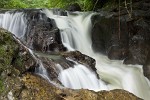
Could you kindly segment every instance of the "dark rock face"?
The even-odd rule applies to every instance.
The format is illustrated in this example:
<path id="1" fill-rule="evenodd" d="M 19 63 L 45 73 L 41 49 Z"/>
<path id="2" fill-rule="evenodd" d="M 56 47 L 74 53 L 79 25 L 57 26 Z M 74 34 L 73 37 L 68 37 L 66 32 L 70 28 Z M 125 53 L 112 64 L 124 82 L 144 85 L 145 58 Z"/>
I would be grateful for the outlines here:
<path id="1" fill-rule="evenodd" d="M 126 9 L 121 9 L 120 14 L 116 11 L 112 12 L 102 12 L 98 15 L 93 16 L 92 19 L 93 28 L 92 29 L 92 45 L 95 52 L 100 52 L 106 55 L 111 59 L 124 59 L 124 64 L 138 64 L 143 65 L 144 74 L 149 80 L 150 78 L 150 66 L 149 61 L 150 54 L 149 56 L 150 48 L 150 5 L 149 1 L 145 0 L 137 0 L 132 4 L 133 10 L 131 14 L 133 16 L 129 17 L 129 14 Z M 120 34 L 119 31 L 119 17 L 120 19 Z"/>
<path id="2" fill-rule="evenodd" d="M 130 27 L 129 30 L 130 39 L 129 44 L 129 54 L 127 58 L 125 59 L 124 63 L 129 64 L 143 64 L 141 65 L 145 64 L 147 58 L 148 52 L 150 48 L 150 31 L 149 27 L 150 27 L 149 23 L 146 22 L 149 21 L 142 18 L 141 18 L 137 20 L 132 22 L 129 22 L 128 25 Z"/>
<path id="3" fill-rule="evenodd" d="M 67 12 L 65 10 L 59 9 L 54 9 L 52 10 L 54 15 L 67 16 Z"/>
<path id="4" fill-rule="evenodd" d="M 146 62 L 143 67 L 143 71 L 145 76 L 150 80 L 150 52 L 149 50 L 149 54 L 148 54 Z"/>
<path id="5" fill-rule="evenodd" d="M 59 30 L 56 26 L 54 20 L 49 18 L 44 14 L 39 11 L 34 11 L 30 12 L 27 12 L 27 19 L 28 23 L 27 24 L 26 41 L 27 46 L 32 49 L 36 51 L 49 52 L 55 52 L 64 51 L 66 50 L 63 46 L 62 44 L 60 35 Z"/>
<path id="6" fill-rule="evenodd" d="M 73 3 L 75 4 L 71 4 L 68 8 L 67 10 L 70 11 L 81 11 L 81 8 L 78 3 Z"/>
<path id="7" fill-rule="evenodd" d="M 124 59 L 126 55 L 127 57 L 128 40 L 128 33 L 126 32 L 127 28 L 127 24 L 123 21 L 121 21 L 120 34 L 119 32 L 119 28 L 118 30 L 119 25 L 118 24 L 118 20 L 114 18 L 110 17 L 112 18 L 106 18 L 100 15 L 95 15 L 97 16 L 93 16 L 92 20 L 94 27 L 93 25 L 92 32 L 92 46 L 95 52 L 100 52 L 104 54 L 107 54 L 110 59 Z"/>
<path id="8" fill-rule="evenodd" d="M 110 12 L 109 14 L 100 12 L 100 14 L 92 17 L 93 28 L 92 29 L 92 45 L 95 52 L 100 52 L 107 55 L 111 59 L 125 59 L 124 62 L 126 64 L 141 64 L 141 65 L 145 64 L 147 58 L 148 52 L 150 48 L 150 24 L 150 20 L 149 15 L 150 17 L 149 10 L 149 3 L 142 1 L 141 2 L 137 2 L 133 4 L 133 9 L 132 18 L 129 17 L 129 15 L 126 10 L 122 9 L 120 13 L 120 17 L 119 16 L 118 13 L 114 12 Z M 137 4 L 138 5 L 146 5 L 147 9 L 138 8 Z M 120 25 L 119 24 L 119 18 L 120 18 Z"/>
<path id="9" fill-rule="evenodd" d="M 70 59 L 84 65 L 88 67 L 94 71 L 96 72 L 95 63 L 95 59 L 92 58 L 86 55 L 85 55 L 78 51 L 70 51 L 72 52 L 67 52 L 61 53 L 62 56 L 67 59 Z"/>

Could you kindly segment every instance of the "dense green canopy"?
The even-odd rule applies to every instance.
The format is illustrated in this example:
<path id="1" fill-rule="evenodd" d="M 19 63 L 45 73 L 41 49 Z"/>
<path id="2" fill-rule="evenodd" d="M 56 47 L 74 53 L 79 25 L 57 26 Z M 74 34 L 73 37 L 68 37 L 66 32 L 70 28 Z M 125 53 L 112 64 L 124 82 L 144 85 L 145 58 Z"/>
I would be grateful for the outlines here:
<path id="1" fill-rule="evenodd" d="M 108 8 L 112 7 L 116 6 L 115 7 L 119 4 L 120 6 L 120 3 L 123 3 L 124 6 L 125 2 L 129 4 L 130 3 L 131 5 L 132 1 L 133 0 L 0 0 L 0 9 L 13 9 L 13 8 L 15 9 L 20 8 L 18 9 L 23 8 L 61 8 L 65 9 L 70 5 L 75 3 L 79 4 L 79 5 L 83 11 L 86 11 L 98 9 L 103 7 L 107 8 L 108 6 Z"/>
<path id="2" fill-rule="evenodd" d="M 94 0 L 0 0 L 0 8 L 6 8 L 4 9 L 11 8 L 65 8 L 69 5 L 75 3 L 77 3 L 81 6 L 82 10 L 92 10 L 92 9 L 94 5 Z"/>

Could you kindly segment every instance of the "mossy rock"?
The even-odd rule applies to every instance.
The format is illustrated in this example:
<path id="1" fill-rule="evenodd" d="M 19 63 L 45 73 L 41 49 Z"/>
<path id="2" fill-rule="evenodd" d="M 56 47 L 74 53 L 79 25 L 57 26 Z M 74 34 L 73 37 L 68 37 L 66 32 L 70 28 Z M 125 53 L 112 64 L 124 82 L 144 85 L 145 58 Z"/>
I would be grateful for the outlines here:
<path id="1" fill-rule="evenodd" d="M 11 61 L 12 63 L 13 58 L 15 55 L 17 51 L 19 46 L 18 46 L 16 42 L 13 38 L 13 35 L 9 32 L 5 30 L 1 29 L 0 30 L 0 73 L 5 70 L 9 68 L 11 65 Z"/>
<path id="2" fill-rule="evenodd" d="M 29 50 L 24 47 L 19 41 L 14 38 L 16 38 L 13 34 L 9 32 L 4 29 L 0 28 L 0 99 L 3 100 L 6 96 L 10 90 L 16 91 L 20 91 L 21 90 L 16 88 L 18 87 L 16 86 L 20 86 L 16 84 L 18 84 L 18 82 L 21 86 L 20 76 L 25 72 L 28 71 L 31 67 L 35 67 L 36 62 L 35 60 L 30 53 Z M 18 92 L 14 92 L 12 93 L 16 93 Z M 19 87 L 21 88 L 23 86 Z"/>
<path id="3" fill-rule="evenodd" d="M 64 88 L 56 86 L 53 84 L 52 84 L 45 80 L 41 77 L 34 74 L 29 74 L 28 72 L 22 79 L 22 80 L 25 85 L 23 86 L 27 87 L 22 91 L 20 96 L 21 98 L 21 100 L 54 100 L 141 100 L 141 99 L 130 93 L 124 90 L 119 90 L 119 89 L 108 91 L 104 91 L 96 92 L 85 89 L 71 90 L 73 89 Z"/>

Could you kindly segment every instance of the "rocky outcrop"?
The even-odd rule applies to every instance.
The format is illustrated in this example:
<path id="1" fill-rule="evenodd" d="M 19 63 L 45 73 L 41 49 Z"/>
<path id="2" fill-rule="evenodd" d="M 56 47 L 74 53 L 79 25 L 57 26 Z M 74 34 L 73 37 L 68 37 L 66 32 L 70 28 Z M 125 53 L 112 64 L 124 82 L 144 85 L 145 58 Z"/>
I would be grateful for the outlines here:
<path id="1" fill-rule="evenodd" d="M 36 61 L 32 56 L 27 48 L 25 48 L 17 39 L 13 39 L 16 37 L 9 32 L 3 29 L 0 29 L 0 84 L 1 82 L 0 89 L 1 90 L 0 93 L 1 97 L 0 98 L 3 100 L 3 96 L 5 97 L 8 93 L 8 95 L 11 94 L 12 91 L 14 91 L 14 94 L 18 89 L 22 88 L 19 86 L 22 84 L 20 80 L 20 76 L 21 76 L 28 71 L 29 72 L 33 72 L 36 66 Z"/>
<path id="2" fill-rule="evenodd" d="M 0 29 L 0 36 L 1 34 L 0 41 L 0 56 L 1 54 L 0 59 L 1 59 L 0 62 L 1 66 L 0 68 L 4 68 L 6 69 L 1 69 L 1 71 L 6 71 L 12 68 L 12 66 L 14 67 L 22 73 L 23 73 L 28 70 L 32 69 L 36 65 L 36 61 L 32 56 L 27 48 L 23 47 L 25 46 L 21 44 L 22 43 L 18 41 L 20 40 L 15 40 L 13 35 L 7 31 L 3 29 Z M 5 67 L 2 66 L 7 66 Z"/>
<path id="3" fill-rule="evenodd" d="M 130 22 L 129 26 L 130 28 L 129 32 L 130 36 L 129 47 L 129 53 L 127 57 L 124 62 L 124 63 L 129 64 L 139 64 L 144 65 L 146 61 L 149 49 L 150 49 L 150 38 L 149 31 L 150 33 L 149 27 L 150 27 L 146 20 L 142 18 L 139 19 L 135 21 L 131 22 Z"/>
<path id="4" fill-rule="evenodd" d="M 65 51 L 66 49 L 62 44 L 60 35 L 59 30 L 56 26 L 54 20 L 49 18 L 39 10 L 35 11 L 37 10 L 30 11 L 30 10 L 26 12 L 27 23 L 26 38 L 26 45 L 30 48 L 36 51 L 49 52 L 54 52 Z"/>
<path id="5" fill-rule="evenodd" d="M 95 52 L 100 52 L 104 54 L 107 54 L 110 59 L 123 59 L 127 56 L 128 42 L 128 34 L 126 30 L 127 30 L 127 25 L 125 21 L 121 21 L 121 25 L 120 30 L 121 28 L 121 33 L 117 32 L 119 31 L 118 28 L 119 27 L 117 21 L 118 23 L 118 20 L 112 17 L 107 18 L 103 16 L 99 15 L 96 15 L 92 17 L 93 26 L 92 33 L 92 45 Z"/>
<path id="6" fill-rule="evenodd" d="M 41 77 L 30 74 L 27 74 L 27 75 L 23 77 L 23 81 L 25 84 L 26 89 L 25 89 L 22 91 L 20 96 L 22 100 L 26 99 L 30 100 L 32 97 L 32 99 L 41 100 L 39 99 L 48 100 L 111 100 L 122 100 L 120 99 L 127 100 L 143 100 L 139 98 L 138 98 L 132 94 L 124 90 L 118 90 L 106 91 L 96 92 L 83 89 L 77 90 L 65 89 L 61 89 L 52 85 L 53 84 L 49 84 L 44 80 Z M 30 93 L 30 97 L 29 95 Z"/>
<path id="7" fill-rule="evenodd" d="M 127 64 L 139 64 L 144 65 L 147 59 L 148 52 L 150 48 L 150 29 L 149 31 L 150 24 L 150 20 L 149 16 L 150 16 L 149 12 L 150 4 L 145 0 L 141 0 L 143 1 L 135 1 L 132 6 L 133 7 L 133 11 L 132 12 L 128 11 L 122 7 L 119 15 L 118 10 L 111 10 L 111 12 L 101 11 L 100 10 L 99 15 L 96 15 L 92 17 L 93 28 L 92 29 L 92 45 L 95 51 L 96 52 L 100 52 L 107 55 L 111 59 L 124 59 L 124 63 Z M 141 6 L 143 7 L 138 7 Z"/>
<path id="8" fill-rule="evenodd" d="M 69 59 L 73 61 L 75 61 L 88 67 L 94 71 L 96 72 L 95 63 L 95 59 L 92 58 L 79 52 L 80 51 L 72 51 L 68 52 L 64 52 L 60 54 L 64 57 L 64 58 Z"/>

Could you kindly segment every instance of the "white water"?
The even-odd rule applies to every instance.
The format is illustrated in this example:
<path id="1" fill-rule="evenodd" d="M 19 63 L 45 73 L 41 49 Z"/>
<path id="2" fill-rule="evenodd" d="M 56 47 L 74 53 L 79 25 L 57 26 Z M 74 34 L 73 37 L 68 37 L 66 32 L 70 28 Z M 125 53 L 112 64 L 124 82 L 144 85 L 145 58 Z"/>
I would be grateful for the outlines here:
<path id="1" fill-rule="evenodd" d="M 24 39 L 27 26 L 26 24 L 27 22 L 26 17 L 25 19 L 24 14 L 25 13 L 21 12 L 12 13 L 8 11 L 3 14 L 0 14 L 0 27 L 1 27 L 9 31 L 15 35 L 17 37 L 14 37 L 18 42 L 19 43 L 25 48 L 28 50 L 29 50 L 30 53 L 37 62 L 40 65 L 35 69 L 35 73 L 39 74 L 41 76 L 47 80 L 52 83 L 53 82 L 49 79 L 47 71 L 44 67 L 42 61 L 35 56 L 32 50 L 23 45 L 17 38 L 21 39 L 23 41 Z"/>
<path id="2" fill-rule="evenodd" d="M 75 64 L 73 68 L 71 67 L 65 70 L 62 70 L 60 73 L 58 78 L 64 86 L 69 88 L 76 89 L 81 89 L 81 88 L 93 90 L 97 91 L 102 90 L 106 90 L 107 88 L 106 86 L 105 88 L 104 82 L 103 82 L 100 80 L 98 80 L 95 73 L 91 71 L 86 67 L 80 64 L 77 64 L 76 66 Z"/>
<path id="3" fill-rule="evenodd" d="M 15 34 L 16 38 L 17 36 L 18 38 L 23 40 L 25 38 L 23 38 L 25 34 L 26 28 L 26 20 L 23 13 L 21 12 L 12 13 L 10 12 L 5 12 L 4 14 L 0 14 L 0 27 L 4 28 L 5 29 L 6 29 L 14 34 Z"/>
<path id="4" fill-rule="evenodd" d="M 73 50 L 75 49 L 80 51 L 85 54 L 90 56 L 96 59 L 96 65 L 97 71 L 99 75 L 102 80 L 108 83 L 107 85 L 105 84 L 102 85 L 95 81 L 94 83 L 98 83 L 99 86 L 100 84 L 101 89 L 109 89 L 107 90 L 116 89 L 124 89 L 131 92 L 139 97 L 140 97 L 146 100 L 149 100 L 150 96 L 150 84 L 144 76 L 143 77 L 142 66 L 138 65 L 125 65 L 121 62 L 123 61 L 113 60 L 109 60 L 107 57 L 97 53 L 93 52 L 92 48 L 91 47 L 91 40 L 89 35 L 91 27 L 91 24 L 90 19 L 93 13 L 92 14 L 88 13 L 75 13 L 79 15 L 71 15 L 65 16 L 53 15 L 52 11 L 47 10 L 43 10 L 44 13 L 49 17 L 55 19 L 55 21 L 57 25 L 61 31 L 61 35 L 63 43 L 69 50 Z M 74 67 L 76 68 L 72 68 L 62 71 L 62 72 L 59 78 L 60 78 L 61 82 L 67 87 L 76 88 L 92 88 L 89 86 L 78 86 L 78 84 L 82 84 L 80 79 L 79 81 L 79 76 L 83 76 L 81 68 L 77 68 L 79 67 L 78 65 Z M 84 82 L 88 84 L 86 80 L 82 80 L 82 82 Z M 96 87 L 96 91 L 98 88 L 100 87 Z M 68 79 L 70 83 L 66 83 L 68 82 Z"/>

